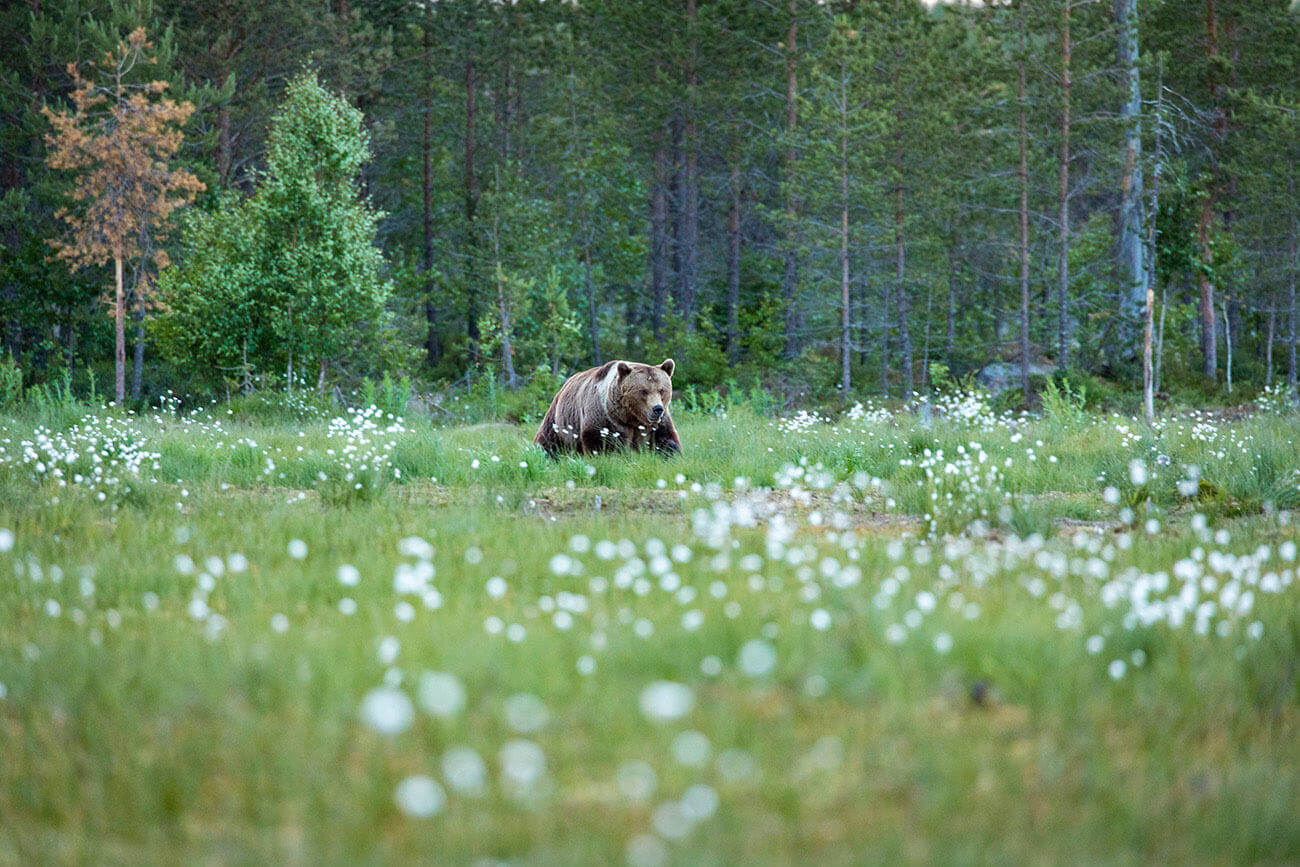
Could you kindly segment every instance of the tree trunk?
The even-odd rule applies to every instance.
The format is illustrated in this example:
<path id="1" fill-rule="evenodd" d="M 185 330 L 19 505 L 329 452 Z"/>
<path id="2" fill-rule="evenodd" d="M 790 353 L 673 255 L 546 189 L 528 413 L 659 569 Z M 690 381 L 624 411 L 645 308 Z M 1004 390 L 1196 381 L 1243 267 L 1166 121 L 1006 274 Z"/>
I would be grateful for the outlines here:
<path id="1" fill-rule="evenodd" d="M 1118 61 L 1125 74 L 1126 94 L 1121 107 L 1121 117 L 1124 123 L 1124 143 L 1119 228 L 1119 271 L 1121 282 L 1121 300 L 1123 355 L 1130 358 L 1132 327 L 1143 311 L 1146 299 L 1144 248 L 1142 240 L 1142 211 L 1143 183 L 1141 159 L 1141 101 L 1138 38 L 1137 0 L 1115 0 L 1115 14 L 1118 32 Z"/>
<path id="2" fill-rule="evenodd" d="M 1154 337 L 1154 287 L 1151 281 L 1146 279 L 1146 290 L 1143 344 L 1143 398 L 1145 419 L 1149 425 L 1155 422 L 1154 393 L 1153 345 Z"/>
<path id="3" fill-rule="evenodd" d="M 933 294 L 933 286 L 927 286 L 924 338 L 923 342 L 922 365 L 920 384 L 921 392 L 926 394 L 930 393 L 930 362 L 931 340 L 931 321 Z"/>
<path id="4" fill-rule="evenodd" d="M 326 392 L 326 385 L 327 363 L 326 359 L 322 358 L 319 363 L 319 368 L 317 388 L 318 394 L 323 396 Z"/>
<path id="5" fill-rule="evenodd" d="M 1206 378 L 1212 381 L 1217 381 L 1217 353 L 1216 318 L 1214 296 L 1214 286 L 1210 275 L 1213 264 L 1212 254 L 1209 244 L 1209 233 L 1212 214 L 1212 197 L 1207 195 L 1203 201 L 1197 229 L 1197 239 L 1200 246 L 1202 261 L 1198 274 L 1200 305 L 1201 347 L 1203 359 L 1203 371 Z"/>
<path id="6" fill-rule="evenodd" d="M 624 341 L 625 357 L 635 357 L 638 340 L 637 324 L 644 321 L 645 315 L 644 309 L 641 303 L 643 295 L 634 285 L 630 284 L 624 289 L 625 304 Z"/>
<path id="7" fill-rule="evenodd" d="M 738 163 L 733 163 L 730 171 L 729 188 L 730 201 L 727 224 L 728 240 L 727 267 L 727 324 L 726 335 L 728 359 L 733 365 L 738 362 L 740 353 L 738 316 L 739 298 L 741 236 L 740 227 L 740 169 Z"/>
<path id="8" fill-rule="evenodd" d="M 1070 230 L 1069 213 L 1069 174 L 1071 119 L 1071 51 L 1070 9 L 1072 0 L 1061 0 L 1062 11 L 1061 32 L 1061 110 L 1058 164 L 1059 245 L 1058 256 L 1058 277 L 1057 368 L 1063 371 L 1069 367 L 1068 323 Z"/>
<path id="9" fill-rule="evenodd" d="M 1226 364 L 1226 380 L 1227 390 L 1230 395 L 1233 391 L 1232 368 L 1233 349 L 1232 342 L 1232 332 L 1227 303 L 1225 302 L 1221 304 L 1225 334 Z"/>
<path id="10" fill-rule="evenodd" d="M 687 100 L 683 126 L 683 137 L 685 151 L 683 221 L 683 231 L 679 239 L 682 248 L 680 282 L 679 312 L 689 333 L 695 330 L 697 281 L 699 188 L 698 183 L 697 88 L 698 83 L 696 19 L 696 0 L 686 0 L 689 41 L 686 78 Z"/>
<path id="11" fill-rule="evenodd" d="M 494 114 L 499 125 L 501 140 L 503 162 L 508 166 L 512 157 L 512 149 L 510 121 L 512 74 L 512 59 L 510 26 L 511 16 L 508 12 L 503 16 L 504 26 L 504 34 L 502 50 L 502 64 L 503 80 L 501 89 L 493 88 Z"/>
<path id="12" fill-rule="evenodd" d="M 466 113 L 464 194 L 467 228 L 472 246 L 475 232 L 475 221 L 479 190 L 475 165 L 476 155 L 476 140 L 475 135 L 477 78 L 472 44 L 465 62 L 465 97 Z M 466 326 L 471 360 L 477 360 L 480 356 L 478 314 L 478 294 L 477 283 L 471 264 L 467 284 Z"/>
<path id="13" fill-rule="evenodd" d="M 603 364 L 599 338 L 597 310 L 590 246 L 590 237 L 587 233 L 587 241 L 584 245 L 583 254 L 584 275 L 590 325 L 590 333 L 593 349 L 593 355 L 596 365 Z"/>
<path id="14" fill-rule="evenodd" d="M 140 401 L 142 393 L 142 381 L 145 350 L 145 333 L 144 324 L 146 315 L 145 278 L 141 277 L 137 282 L 134 293 L 135 308 L 133 312 L 135 323 L 133 346 L 132 372 L 130 393 L 133 401 Z M 144 267 L 143 261 L 140 267 Z"/>
<path id="15" fill-rule="evenodd" d="M 437 326 L 437 309 L 434 298 L 436 286 L 433 271 L 433 220 L 432 149 L 433 80 L 431 35 L 432 23 L 432 4 L 426 8 L 426 20 L 422 37 L 424 76 L 422 143 L 422 261 L 424 276 L 424 309 L 426 324 L 425 348 L 427 364 L 432 367 L 438 364 L 441 358 L 441 351 Z"/>
<path id="16" fill-rule="evenodd" d="M 910 402 L 914 392 L 913 357 L 909 327 L 909 311 L 910 307 L 906 282 L 906 264 L 904 230 L 904 192 L 902 183 L 903 160 L 901 149 L 896 156 L 897 175 L 894 194 L 895 287 L 903 393 L 903 399 Z"/>
<path id="17" fill-rule="evenodd" d="M 65 361 L 68 375 L 72 376 L 76 369 L 75 365 L 78 355 L 78 338 L 80 334 L 75 319 L 69 314 L 67 323 L 66 338 Z"/>
<path id="18" fill-rule="evenodd" d="M 1161 301 L 1160 305 L 1161 310 L 1157 338 L 1154 379 L 1154 391 L 1159 394 L 1161 385 L 1166 314 L 1167 310 L 1167 287 L 1162 286 Z"/>
<path id="19" fill-rule="evenodd" d="M 1029 358 L 1029 248 L 1027 139 L 1026 94 L 1026 68 L 1025 7 L 1019 3 L 1018 76 L 1017 101 L 1018 105 L 1019 185 L 1019 210 L 1020 236 L 1019 243 L 1021 304 L 1020 321 L 1020 376 L 1023 399 L 1026 403 L 1030 400 Z"/>
<path id="20" fill-rule="evenodd" d="M 115 401 L 120 407 L 125 401 L 125 323 L 123 273 L 122 253 L 116 252 L 114 256 L 115 290 L 114 320 L 115 330 L 115 384 L 114 389 Z"/>
<path id="21" fill-rule="evenodd" d="M 1206 0 L 1204 14 L 1206 35 L 1205 48 L 1208 91 L 1212 110 L 1213 143 L 1211 147 L 1212 176 L 1203 202 L 1197 229 L 1197 241 L 1200 247 L 1202 259 L 1198 273 L 1202 354 L 1204 375 L 1211 381 L 1217 381 L 1217 349 L 1214 286 L 1211 278 L 1213 259 L 1208 243 L 1212 212 L 1219 188 L 1218 163 L 1218 150 L 1222 145 L 1225 120 L 1220 100 L 1217 0 Z"/>
<path id="22" fill-rule="evenodd" d="M 227 100 L 222 102 L 217 111 L 217 173 L 219 182 L 224 186 L 229 186 L 232 181 L 232 167 L 233 155 L 230 105 Z"/>
<path id="23" fill-rule="evenodd" d="M 1225 328 L 1225 340 L 1233 340 L 1233 350 L 1239 349 L 1239 345 L 1241 329 L 1241 306 L 1238 294 L 1230 285 L 1225 291 L 1226 299 L 1226 308 L 1229 326 Z M 1225 232 L 1229 230 L 1225 221 Z"/>
<path id="24" fill-rule="evenodd" d="M 840 195 L 840 247 L 839 251 L 840 267 L 841 311 L 841 385 L 842 399 L 847 400 L 850 392 L 851 384 L 851 323 L 849 250 L 849 193 L 848 170 L 847 77 L 844 59 L 841 55 L 840 68 Z"/>
<path id="25" fill-rule="evenodd" d="M 579 130 L 576 103 L 575 72 L 571 67 L 569 79 L 570 115 L 572 143 L 572 158 L 577 164 L 578 196 L 577 203 L 582 252 L 590 331 L 595 362 L 599 367 L 603 362 L 599 339 L 597 308 L 591 259 L 592 229 L 588 206 L 584 160 L 586 155 L 580 152 L 583 148 Z"/>
<path id="26" fill-rule="evenodd" d="M 658 138 L 654 158 L 654 177 L 651 189 L 650 214 L 651 230 L 650 269 L 652 302 L 651 311 L 651 330 L 656 342 L 662 342 L 664 319 L 668 290 L 666 270 L 667 248 L 667 210 L 666 205 L 667 155 L 661 131 Z"/>
<path id="27" fill-rule="evenodd" d="M 1156 227 L 1159 208 L 1159 187 L 1162 174 L 1162 162 L 1163 58 L 1157 72 L 1155 125 L 1151 193 L 1151 209 L 1146 244 L 1146 265 L 1143 276 L 1146 304 L 1143 349 L 1143 377 L 1144 411 L 1148 423 L 1155 423 L 1154 398 L 1159 385 L 1160 359 L 1153 359 L 1154 319 L 1154 288 L 1156 269 Z M 1161 324 L 1161 349 L 1163 344 L 1164 309 L 1162 305 Z"/>
<path id="28" fill-rule="evenodd" d="M 671 159 L 673 168 L 672 187 L 672 238 L 669 246 L 672 272 L 671 297 L 674 311 L 680 313 L 682 302 L 683 240 L 686 234 L 685 219 L 685 201 L 687 196 L 684 153 L 683 148 L 683 124 L 680 110 L 674 108 L 670 120 L 672 150 Z"/>
<path id="29" fill-rule="evenodd" d="M 888 398 L 890 391 L 890 383 L 889 379 L 890 369 L 890 297 L 892 293 L 892 288 L 886 285 L 882 293 L 881 310 L 882 321 L 881 330 L 881 389 L 883 397 Z"/>
<path id="30" fill-rule="evenodd" d="M 955 332 L 955 325 L 959 286 L 952 254 L 950 248 L 949 255 L 948 282 L 949 290 L 945 342 L 945 362 L 950 376 L 954 376 Z"/>
<path id="31" fill-rule="evenodd" d="M 1296 394 L 1298 373 L 1297 368 L 1297 301 L 1296 296 L 1297 270 L 1300 270 L 1300 258 L 1298 258 L 1298 235 L 1296 204 L 1296 162 L 1293 156 L 1288 163 L 1288 202 L 1289 206 L 1288 225 L 1287 283 L 1287 313 L 1288 331 L 1287 346 L 1288 362 L 1287 385 L 1293 401 L 1297 398 Z"/>
<path id="32" fill-rule="evenodd" d="M 1270 298 L 1267 318 L 1266 351 L 1266 373 L 1265 388 L 1272 387 L 1274 372 L 1274 348 L 1276 324 L 1276 299 L 1275 295 Z"/>
<path id="33" fill-rule="evenodd" d="M 785 189 L 784 268 L 782 287 L 782 299 L 785 310 L 784 325 L 784 357 L 791 360 L 799 354 L 801 325 L 796 295 L 797 289 L 797 232 L 796 225 L 797 207 L 794 189 L 794 169 L 796 161 L 795 135 L 798 117 L 797 62 L 797 39 L 798 31 L 797 0 L 788 0 L 788 26 L 785 44 L 786 69 L 785 120 L 786 147 L 784 155 Z"/>
<path id="34" fill-rule="evenodd" d="M 905 401 L 909 401 L 913 398 L 915 386 L 913 367 L 913 352 L 910 337 L 909 323 L 910 301 L 907 292 L 900 282 L 897 291 L 897 303 L 896 307 L 898 326 L 900 359 L 902 378 L 903 397 Z"/>
<path id="35" fill-rule="evenodd" d="M 496 286 L 502 351 L 503 376 L 506 387 L 513 388 L 518 385 L 518 379 L 513 360 L 513 349 L 511 337 L 512 326 L 510 305 L 506 297 L 504 275 L 500 254 L 499 233 L 499 216 L 494 213 L 492 230 L 493 260 Z"/>

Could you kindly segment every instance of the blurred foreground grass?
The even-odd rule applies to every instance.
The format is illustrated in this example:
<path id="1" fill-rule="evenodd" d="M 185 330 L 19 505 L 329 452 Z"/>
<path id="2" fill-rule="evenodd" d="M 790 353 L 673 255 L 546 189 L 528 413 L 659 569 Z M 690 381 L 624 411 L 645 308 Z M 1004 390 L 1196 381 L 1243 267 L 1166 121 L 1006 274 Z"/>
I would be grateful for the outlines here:
<path id="1" fill-rule="evenodd" d="M 33 434 L 23 419 L 0 421 L 8 459 L 0 479 L 0 863 L 692 863 L 1010 863 L 1289 862 L 1300 860 L 1300 598 L 1295 580 L 1295 428 L 1285 420 L 1179 422 L 1156 432 L 1113 418 L 1078 427 L 887 423 L 791 426 L 743 416 L 682 419 L 685 457 L 544 461 L 518 427 L 441 429 L 413 424 L 373 438 L 401 479 L 366 482 L 355 498 L 335 490 L 347 443 L 329 439 L 323 422 L 255 426 L 214 416 L 196 422 L 160 416 L 129 421 L 157 458 L 138 481 L 92 489 L 35 480 L 18 444 Z M 967 501 L 1012 504 L 959 535 L 926 540 L 919 514 L 946 509 L 917 464 L 960 448 L 1002 468 L 998 491 L 965 489 Z M 369 696 L 408 696 L 416 712 L 403 726 L 401 700 L 376 718 L 361 711 Z"/>

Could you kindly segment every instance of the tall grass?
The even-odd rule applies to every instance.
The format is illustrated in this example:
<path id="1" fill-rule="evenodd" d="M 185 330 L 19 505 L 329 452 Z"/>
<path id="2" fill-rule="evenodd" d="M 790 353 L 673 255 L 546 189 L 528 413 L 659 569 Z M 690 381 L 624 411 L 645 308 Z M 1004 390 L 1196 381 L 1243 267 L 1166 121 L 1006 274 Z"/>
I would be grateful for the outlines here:
<path id="1" fill-rule="evenodd" d="M 783 424 L 744 408 L 679 414 L 684 455 L 545 459 L 521 424 L 447 428 L 408 418 L 388 453 L 400 476 L 361 497 L 333 497 L 321 485 L 345 460 L 325 418 L 263 416 L 231 406 L 196 417 L 125 416 L 160 456 L 155 481 L 113 504 L 30 474 L 13 450 L 42 420 L 31 413 L 0 424 L 0 862 L 462 863 L 488 858 L 526 863 L 625 863 L 651 849 L 676 862 L 1288 862 L 1300 859 L 1300 704 L 1294 524 L 1280 513 L 1300 480 L 1294 429 L 1285 419 L 1259 418 L 1194 432 L 1191 418 L 1152 431 L 1119 418 L 1043 419 L 986 429 L 948 418 L 925 428 L 905 415 L 883 424 Z M 934 506 L 919 461 L 960 451 L 999 466 L 996 484 L 956 506 L 1011 504 L 979 534 L 956 516 L 931 540 L 920 525 L 878 524 L 882 511 L 918 516 Z M 1138 603 L 1190 568 L 1214 582 L 1209 628 L 1137 620 Z M 386 683 L 417 700 L 414 722 L 395 736 L 375 732 L 359 713 L 366 694 Z M 428 670 L 452 675 L 465 691 L 461 711 L 440 717 L 421 709 L 418 684 Z M 447 795 L 440 813 L 424 820 L 402 812 L 395 792 L 412 775 L 430 775 Z M 641 709 L 645 687 L 659 680 L 684 686 L 695 701 L 680 719 L 655 720 Z M 504 746 L 529 740 L 546 758 L 541 782 L 525 791 L 510 787 Z M 458 789 L 443 759 L 468 746 L 486 763 L 485 791 Z M 1120 510 L 1141 492 L 1160 526 L 1120 527 Z M 1255 595 L 1252 608 L 1238 617 L 1220 592 L 1233 579 Z M 715 811 L 682 824 L 680 808 L 713 795 Z M 1192 466 L 1229 509 L 1200 488 L 1180 493 Z M 1061 518 L 1100 520 L 1091 531 L 1057 533 Z M 416 573 L 428 586 L 401 591 Z"/>

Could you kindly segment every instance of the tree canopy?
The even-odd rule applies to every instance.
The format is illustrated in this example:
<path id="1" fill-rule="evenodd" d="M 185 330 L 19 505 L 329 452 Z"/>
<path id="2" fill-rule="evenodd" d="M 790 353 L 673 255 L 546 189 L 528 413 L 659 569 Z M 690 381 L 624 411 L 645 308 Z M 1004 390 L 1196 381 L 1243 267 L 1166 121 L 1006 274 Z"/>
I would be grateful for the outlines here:
<path id="1" fill-rule="evenodd" d="M 159 1 L 127 6 L 96 1 L 0 12 L 3 136 L 0 170 L 0 337 L 30 379 L 95 368 L 111 335 L 97 308 L 103 255 L 75 273 L 46 260 L 64 208 L 115 206 L 72 185 L 45 144 L 86 97 L 85 63 L 144 32 L 158 35 L 156 80 L 187 100 L 166 108 L 179 187 L 152 194 L 160 233 L 172 203 L 208 185 L 183 233 L 153 241 L 148 255 L 167 254 L 168 315 L 136 329 L 137 359 L 151 342 L 149 387 L 216 388 L 227 375 L 251 387 L 292 378 L 349 384 L 386 370 L 449 386 L 495 376 L 512 385 L 541 367 L 567 371 L 613 358 L 675 356 L 683 385 L 765 387 L 790 401 L 912 395 L 999 361 L 1108 380 L 1124 391 L 1160 384 L 1226 400 L 1225 383 L 1296 382 L 1297 113 L 1300 108 L 1300 12 L 1287 0 L 1126 0 L 1113 4 L 1026 0 L 1004 4 L 710 0 L 396 4 L 383 0 L 266 4 Z M 170 104 L 148 89 L 135 93 L 137 107 Z M 111 239 L 100 235 L 77 246 L 102 252 Z M 151 286 L 146 268 L 129 283 Z"/>

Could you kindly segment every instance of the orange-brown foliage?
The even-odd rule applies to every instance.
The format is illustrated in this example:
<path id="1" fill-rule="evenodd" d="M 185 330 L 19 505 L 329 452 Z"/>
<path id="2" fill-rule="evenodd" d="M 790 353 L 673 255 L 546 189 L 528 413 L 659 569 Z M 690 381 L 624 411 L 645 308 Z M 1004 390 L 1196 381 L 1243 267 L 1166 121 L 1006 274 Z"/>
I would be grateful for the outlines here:
<path id="1" fill-rule="evenodd" d="M 124 81 L 137 63 L 154 64 L 153 45 L 139 28 L 98 63 L 91 63 L 85 76 L 75 63 L 67 67 L 75 85 L 71 97 L 75 109 L 72 113 L 42 108 L 53 129 L 45 138 L 50 149 L 46 162 L 52 167 L 78 173 L 70 197 L 76 205 L 57 212 L 70 228 L 70 238 L 53 242 L 59 256 L 75 267 L 99 264 L 112 258 L 129 259 L 151 251 L 158 265 L 165 265 L 164 254 L 151 243 L 168 216 L 206 187 L 191 172 L 168 165 L 184 139 L 180 128 L 194 111 L 194 105 L 161 97 L 168 84 L 164 80 L 132 85 Z"/>

